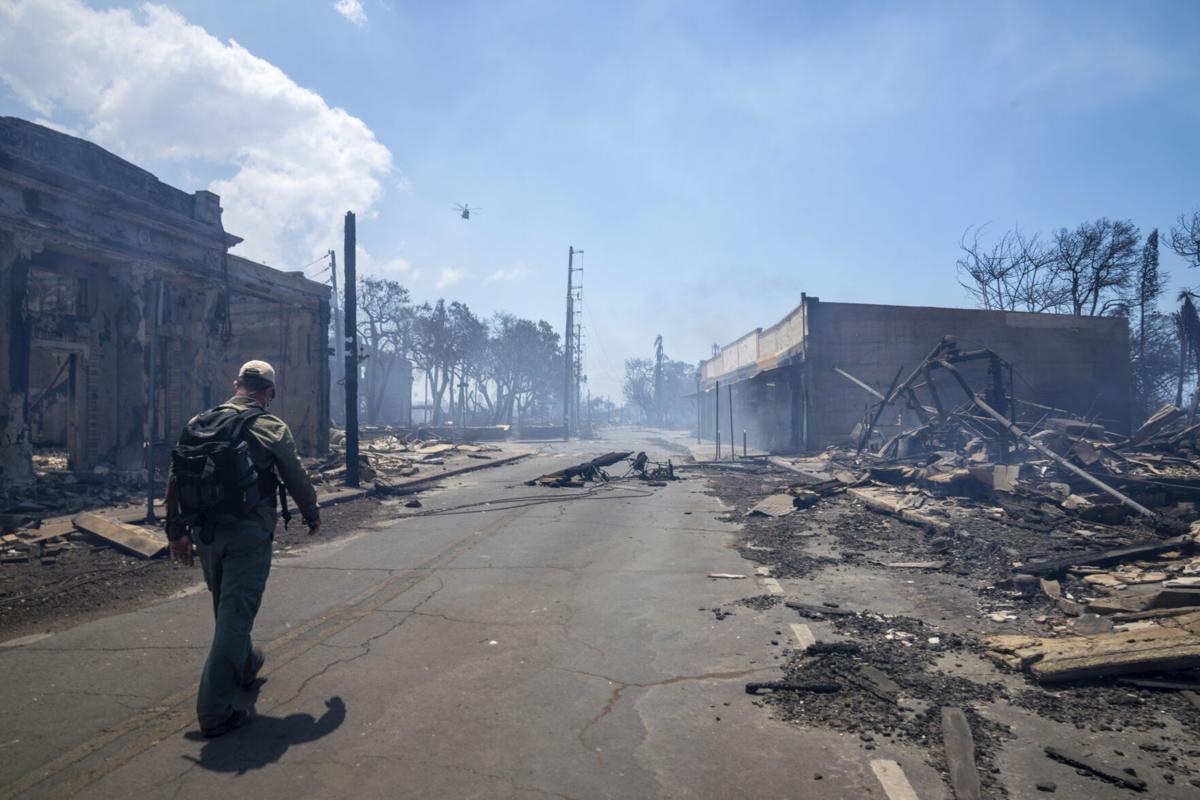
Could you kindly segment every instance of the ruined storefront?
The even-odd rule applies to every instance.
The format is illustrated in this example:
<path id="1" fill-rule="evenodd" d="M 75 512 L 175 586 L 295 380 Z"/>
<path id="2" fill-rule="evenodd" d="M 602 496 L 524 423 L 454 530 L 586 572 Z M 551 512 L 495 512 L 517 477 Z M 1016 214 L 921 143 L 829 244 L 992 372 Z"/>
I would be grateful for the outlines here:
<path id="1" fill-rule="evenodd" d="M 303 452 L 317 454 L 327 450 L 329 426 L 328 357 L 329 289 L 296 273 L 286 273 L 228 254 L 228 249 L 242 240 L 223 231 L 219 198 L 206 190 L 189 194 L 166 185 L 147 172 L 86 141 L 15 118 L 0 118 L 0 327 L 5 345 L 0 349 L 0 482 L 30 480 L 34 451 L 61 451 L 70 470 L 139 473 L 147 468 L 146 441 L 154 442 L 158 468 L 163 469 L 163 453 L 192 414 L 229 396 L 238 365 L 252 357 L 272 361 L 279 374 L 279 397 L 272 409 L 287 419 Z"/>
<path id="2" fill-rule="evenodd" d="M 712 441 L 718 429 L 726 449 L 731 438 L 740 450 L 744 432 L 748 446 L 774 452 L 803 452 L 852 441 L 851 433 L 877 395 L 886 394 L 901 371 L 915 369 L 945 337 L 967 349 L 986 348 L 996 352 L 1011 368 L 1011 393 L 1024 407 L 1065 410 L 1101 422 L 1114 431 L 1129 429 L 1131 402 L 1128 326 L 1124 318 L 823 302 L 802 295 L 801 304 L 776 325 L 746 334 L 701 364 L 700 426 L 703 437 Z M 902 410 L 880 420 L 877 429 L 885 434 L 915 423 L 915 419 Z M 987 366 L 983 362 L 963 367 L 972 381 L 984 386 Z M 946 398 L 955 396 L 947 387 Z"/>

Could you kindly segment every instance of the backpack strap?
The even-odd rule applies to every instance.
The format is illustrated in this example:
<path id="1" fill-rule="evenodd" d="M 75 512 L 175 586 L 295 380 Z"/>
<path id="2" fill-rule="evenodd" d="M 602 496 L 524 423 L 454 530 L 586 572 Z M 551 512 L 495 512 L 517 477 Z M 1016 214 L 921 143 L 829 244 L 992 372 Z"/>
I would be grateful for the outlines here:
<path id="1" fill-rule="evenodd" d="M 235 412 L 235 420 L 230 435 L 230 442 L 238 442 L 241 438 L 245 425 L 265 414 L 266 412 L 260 409 L 251 408 L 240 412 Z"/>
<path id="2" fill-rule="evenodd" d="M 273 488 L 277 489 L 277 497 L 285 531 L 287 529 L 292 517 L 287 500 L 286 488 L 283 482 L 277 475 L 273 463 L 268 469 L 259 475 L 266 484 L 264 496 L 269 496 L 272 492 L 270 484 L 274 484 Z M 230 441 L 238 441 L 241 436 L 244 426 L 261 416 L 265 415 L 266 411 L 251 408 L 239 413 Z"/>

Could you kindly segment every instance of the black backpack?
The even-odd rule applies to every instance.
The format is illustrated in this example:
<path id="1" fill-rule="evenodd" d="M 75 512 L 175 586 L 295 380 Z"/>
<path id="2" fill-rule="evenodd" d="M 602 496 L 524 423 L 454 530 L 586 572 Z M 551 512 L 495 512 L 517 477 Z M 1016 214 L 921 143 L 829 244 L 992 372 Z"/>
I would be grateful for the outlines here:
<path id="1" fill-rule="evenodd" d="M 276 485 L 274 468 L 261 475 L 250 456 L 249 444 L 243 430 L 246 425 L 265 412 L 252 408 L 240 412 L 225 408 L 216 408 L 198 415 L 185 428 L 170 455 L 180 513 L 179 522 L 191 528 L 201 528 L 201 541 L 210 541 L 213 526 L 232 524 L 248 518 L 250 510 L 272 496 Z"/>

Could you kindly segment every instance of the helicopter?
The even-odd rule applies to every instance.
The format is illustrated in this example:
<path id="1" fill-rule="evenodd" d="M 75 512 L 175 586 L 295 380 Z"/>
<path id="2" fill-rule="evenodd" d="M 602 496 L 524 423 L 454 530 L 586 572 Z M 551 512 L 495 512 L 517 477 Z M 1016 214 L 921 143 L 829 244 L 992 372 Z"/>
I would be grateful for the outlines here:
<path id="1" fill-rule="evenodd" d="M 470 220 L 471 214 L 474 213 L 479 213 L 482 209 L 470 209 L 468 204 L 455 204 L 454 209 L 459 212 L 460 216 L 463 220 Z"/>

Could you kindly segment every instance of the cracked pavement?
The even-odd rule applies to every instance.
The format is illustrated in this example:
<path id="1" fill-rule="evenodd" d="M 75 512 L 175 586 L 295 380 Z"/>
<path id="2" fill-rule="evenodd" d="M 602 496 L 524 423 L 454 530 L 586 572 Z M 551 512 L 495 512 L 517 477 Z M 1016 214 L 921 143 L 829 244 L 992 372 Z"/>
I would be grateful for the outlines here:
<path id="1" fill-rule="evenodd" d="M 778 670 L 777 623 L 746 616 L 740 625 L 721 624 L 703 611 L 757 592 L 752 581 L 712 581 L 709 572 L 754 572 L 730 545 L 735 526 L 717 519 L 726 511 L 698 477 L 651 489 L 626 483 L 584 498 L 578 489 L 529 489 L 522 481 L 617 447 L 669 455 L 634 433 L 605 441 L 548 445 L 537 458 L 463 476 L 423 495 L 420 514 L 394 504 L 395 521 L 276 560 L 254 634 L 268 655 L 254 722 L 231 735 L 207 742 L 195 736 L 194 691 L 212 629 L 208 593 L 186 593 L 132 612 L 100 619 L 28 644 L 1 649 L 0 796 L 209 797 L 234 793 L 267 797 L 538 798 L 795 796 L 797 782 L 824 772 L 822 798 L 884 797 L 858 747 L 833 733 L 788 727 L 748 701 L 743 683 Z M 941 782 L 919 771 L 909 776 L 920 792 Z M 440 516 L 437 510 L 493 501 Z M 529 504 L 508 501 L 517 495 L 543 498 Z"/>

